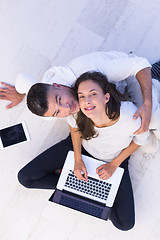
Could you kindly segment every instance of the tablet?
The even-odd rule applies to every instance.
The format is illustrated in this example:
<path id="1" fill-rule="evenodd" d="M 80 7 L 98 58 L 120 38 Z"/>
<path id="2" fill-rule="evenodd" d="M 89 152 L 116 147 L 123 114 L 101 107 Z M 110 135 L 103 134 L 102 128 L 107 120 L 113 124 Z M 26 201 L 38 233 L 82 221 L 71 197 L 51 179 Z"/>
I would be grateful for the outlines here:
<path id="1" fill-rule="evenodd" d="M 30 140 L 29 134 L 25 122 L 21 122 L 14 125 L 6 127 L 7 128 L 0 129 L 0 149 L 3 149 L 13 145 L 28 141 Z"/>

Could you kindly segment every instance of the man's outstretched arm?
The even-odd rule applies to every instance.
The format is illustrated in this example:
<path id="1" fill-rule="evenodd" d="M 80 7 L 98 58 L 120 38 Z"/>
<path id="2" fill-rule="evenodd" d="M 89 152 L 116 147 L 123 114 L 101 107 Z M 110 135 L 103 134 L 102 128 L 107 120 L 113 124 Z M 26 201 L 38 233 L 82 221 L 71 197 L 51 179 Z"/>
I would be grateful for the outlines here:
<path id="1" fill-rule="evenodd" d="M 17 77 L 15 82 L 15 86 L 12 86 L 6 83 L 2 82 L 0 84 L 4 86 L 0 88 L 0 99 L 5 100 L 7 100 L 11 102 L 10 104 L 6 106 L 7 109 L 11 108 L 17 105 L 22 101 L 24 97 L 28 92 L 30 88 L 33 84 L 37 83 L 37 82 L 33 77 L 29 75 L 24 73 L 19 73 Z"/>
<path id="2" fill-rule="evenodd" d="M 6 106 L 7 109 L 11 108 L 19 104 L 23 99 L 25 95 L 26 94 L 21 94 L 16 91 L 15 87 L 3 82 L 0 83 L 0 84 L 4 86 L 0 88 L 0 99 L 5 100 L 7 100 L 11 102 L 10 104 Z"/>
<path id="3" fill-rule="evenodd" d="M 142 120 L 142 122 L 141 127 L 133 134 L 139 134 L 144 132 L 148 130 L 149 124 L 151 119 L 152 103 L 152 82 L 151 71 L 150 66 L 139 71 L 136 75 L 136 77 L 141 87 L 141 89 L 143 97 L 143 103 L 137 110 L 133 117 L 135 119 L 136 119 L 140 116 Z"/>

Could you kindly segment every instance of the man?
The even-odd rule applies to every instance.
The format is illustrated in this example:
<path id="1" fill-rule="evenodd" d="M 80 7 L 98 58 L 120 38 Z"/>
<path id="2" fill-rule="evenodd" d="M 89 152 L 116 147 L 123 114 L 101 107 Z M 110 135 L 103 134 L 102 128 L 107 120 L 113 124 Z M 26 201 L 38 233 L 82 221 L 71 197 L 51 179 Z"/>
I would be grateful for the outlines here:
<path id="1" fill-rule="evenodd" d="M 40 84 L 30 89 L 31 85 L 36 82 L 30 83 L 30 78 L 27 86 L 28 77 L 21 75 L 17 78 L 16 89 L 4 83 L 3 84 L 7 89 L 0 89 L 1 94 L 0 99 L 10 100 L 11 104 L 6 107 L 10 108 L 18 104 L 23 98 L 30 88 L 27 99 L 29 109 L 35 114 L 46 117 L 65 117 L 79 111 L 78 104 L 71 86 L 79 75 L 87 71 L 95 70 L 103 73 L 107 76 L 109 81 L 118 83 L 118 88 L 123 93 L 126 86 L 132 102 L 134 102 L 137 107 L 139 107 L 133 117 L 137 119 L 139 115 L 142 119 L 142 123 L 141 128 L 136 131 L 135 134 L 140 134 L 147 130 L 151 119 L 152 99 L 152 86 L 150 66 L 149 62 L 146 59 L 126 54 L 121 52 L 96 52 L 98 53 L 93 53 L 76 58 L 64 67 L 54 67 L 48 70 L 45 74 L 42 81 L 44 83 L 52 84 L 51 86 L 47 86 Z M 43 105 L 47 106 L 42 110 Z M 142 90 L 141 94 L 140 86 Z"/>
<path id="2" fill-rule="evenodd" d="M 70 88 L 75 79 L 84 72 L 93 70 L 100 71 L 107 75 L 109 80 L 114 82 L 124 80 L 121 87 L 118 82 L 118 88 L 122 87 L 121 91 L 123 92 L 126 81 L 128 83 L 127 89 L 133 101 L 140 107 L 134 115 L 135 119 L 140 115 L 142 118 L 142 126 L 137 132 L 137 134 L 141 133 L 147 130 L 149 125 L 152 105 L 151 93 L 152 86 L 150 65 L 146 59 L 118 52 L 99 52 L 83 56 L 80 57 L 72 61 L 65 67 L 53 67 L 46 72 L 43 79 L 43 83 L 37 84 L 30 83 L 31 79 L 27 76 L 21 75 L 17 78 L 16 89 L 7 84 L 3 84 L 6 88 L 4 89 L 0 88 L 1 94 L 1 99 L 9 100 L 13 103 L 7 107 L 12 107 L 18 104 L 23 98 L 25 93 L 29 92 L 27 97 L 28 105 L 32 112 L 45 117 L 64 117 L 79 111 L 79 107 L 72 88 Z M 28 188 L 55 189 L 59 176 L 55 171 L 62 168 L 66 156 L 69 150 L 73 150 L 72 142 L 70 136 L 68 138 L 58 143 L 45 151 L 30 162 L 22 169 L 18 172 L 18 178 L 21 184 Z M 142 89 L 143 98 L 139 87 L 136 81 L 138 80 Z M 136 93 L 136 98 L 132 93 L 133 88 Z M 82 153 L 87 155 L 87 153 L 83 148 Z"/>

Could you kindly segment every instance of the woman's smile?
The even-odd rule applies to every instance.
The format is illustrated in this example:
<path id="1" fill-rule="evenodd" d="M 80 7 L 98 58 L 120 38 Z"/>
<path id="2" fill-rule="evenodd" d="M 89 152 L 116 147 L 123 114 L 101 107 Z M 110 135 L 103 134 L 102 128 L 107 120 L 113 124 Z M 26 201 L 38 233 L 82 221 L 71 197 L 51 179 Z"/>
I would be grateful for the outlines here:
<path id="1" fill-rule="evenodd" d="M 95 107 L 95 106 L 91 107 L 87 107 L 83 109 L 86 111 L 91 111 L 96 108 Z"/>

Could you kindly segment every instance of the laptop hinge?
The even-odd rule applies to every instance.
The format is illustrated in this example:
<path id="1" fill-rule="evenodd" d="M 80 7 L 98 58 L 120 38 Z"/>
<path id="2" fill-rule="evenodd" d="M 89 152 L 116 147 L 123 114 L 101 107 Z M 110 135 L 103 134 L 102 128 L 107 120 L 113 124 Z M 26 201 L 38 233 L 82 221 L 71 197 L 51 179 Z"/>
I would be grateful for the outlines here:
<path id="1" fill-rule="evenodd" d="M 93 200 L 91 199 L 77 194 L 73 193 L 70 192 L 66 190 L 62 190 L 63 193 L 66 193 L 71 196 L 77 197 L 81 199 L 85 200 L 89 201 L 88 200 L 93 203 L 96 204 L 97 204 L 104 207 L 106 206 L 105 203 L 97 202 L 99 201 Z"/>

